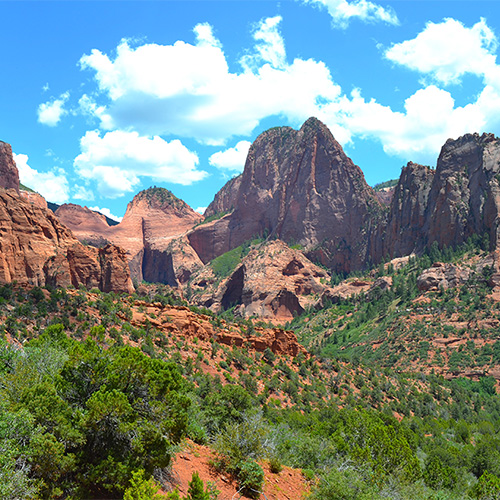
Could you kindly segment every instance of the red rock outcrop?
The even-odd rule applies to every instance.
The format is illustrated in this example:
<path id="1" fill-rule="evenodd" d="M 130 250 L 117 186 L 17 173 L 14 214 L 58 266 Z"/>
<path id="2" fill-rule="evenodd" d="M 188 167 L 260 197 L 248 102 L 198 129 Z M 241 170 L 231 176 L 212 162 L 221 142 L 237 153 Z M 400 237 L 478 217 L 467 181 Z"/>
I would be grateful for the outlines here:
<path id="1" fill-rule="evenodd" d="M 61 205 L 56 211 L 55 214 L 61 222 L 71 229 L 73 233 L 81 242 L 95 246 L 104 246 L 108 241 L 103 235 L 108 231 L 110 227 L 107 222 L 105 216 L 80 205 L 70 203 Z"/>
<path id="2" fill-rule="evenodd" d="M 0 188 L 7 189 L 14 189 L 19 195 L 19 173 L 13 158 L 11 145 L 0 140 Z"/>
<path id="3" fill-rule="evenodd" d="M 134 326 L 140 328 L 147 322 L 159 331 L 175 335 L 177 337 L 192 337 L 205 341 L 214 340 L 225 345 L 241 347 L 246 344 L 251 348 L 261 352 L 268 348 L 276 354 L 282 354 L 294 357 L 300 353 L 307 354 L 306 350 L 298 341 L 294 333 L 277 328 L 253 327 L 251 332 L 244 335 L 239 327 L 229 324 L 221 319 L 219 327 L 215 328 L 209 316 L 192 312 L 189 308 L 181 306 L 166 306 L 159 304 L 150 304 L 140 301 L 136 301 L 133 307 L 133 317 L 129 322 Z M 140 308 L 144 312 L 138 312 L 136 308 Z"/>
<path id="4" fill-rule="evenodd" d="M 125 257 L 119 249 L 112 247 L 102 249 L 86 248 L 76 240 L 69 229 L 62 225 L 52 211 L 37 206 L 24 200 L 13 191 L 0 192 L 0 283 L 5 284 L 16 280 L 20 285 L 35 286 L 42 286 L 47 284 L 55 286 L 65 286 L 72 285 L 76 287 L 82 284 L 88 287 L 96 287 L 104 291 L 132 293 L 133 288 Z"/>
<path id="5" fill-rule="evenodd" d="M 378 262 L 386 256 L 405 256 L 424 248 L 426 239 L 423 229 L 426 222 L 426 212 L 428 205 L 428 200 L 435 171 L 425 166 L 410 162 L 402 170 L 399 181 L 395 188 L 386 222 L 379 226 L 372 241 L 372 262 Z"/>
<path id="6" fill-rule="evenodd" d="M 47 202 L 43 196 L 38 193 L 21 189 L 20 192 L 21 197 L 27 201 L 41 208 L 47 209 L 49 207 L 48 206 Z"/>
<path id="7" fill-rule="evenodd" d="M 492 134 L 468 134 L 456 140 L 448 140 L 443 147 L 437 162 L 436 173 L 429 195 L 426 225 L 423 229 L 426 233 L 428 246 L 436 241 L 440 247 L 457 245 L 463 242 L 471 235 L 489 233 L 491 248 L 496 247 L 499 241 L 500 232 L 499 223 L 500 195 L 500 140 Z"/>
<path id="8" fill-rule="evenodd" d="M 257 245 L 243 258 L 241 264 L 226 278 L 221 281 L 216 278 L 210 266 L 206 266 L 196 275 L 190 284 L 192 294 L 191 299 L 194 303 L 219 311 L 235 307 L 235 314 L 245 317 L 255 316 L 279 322 L 291 320 L 294 316 L 315 305 L 320 295 L 329 289 L 329 274 L 308 260 L 300 251 L 291 249 L 283 241 L 275 240 Z"/>
<path id="9" fill-rule="evenodd" d="M 440 248 L 457 246 L 475 234 L 482 236 L 488 234 L 490 241 L 490 249 L 498 248 L 500 236 L 500 140 L 492 134 L 467 134 L 455 140 L 449 139 L 442 148 L 435 171 L 423 166 L 410 163 L 404 168 L 395 192 L 386 221 L 380 225 L 371 242 L 371 260 L 376 263 L 386 256 L 394 257 L 408 255 L 413 251 L 420 252 L 436 242 Z"/>
<path id="10" fill-rule="evenodd" d="M 214 198 L 205 211 L 204 216 L 206 218 L 218 214 L 231 212 L 234 208 L 236 206 L 238 193 L 241 185 L 242 175 L 240 174 L 227 182 L 217 193 Z"/>
<path id="11" fill-rule="evenodd" d="M 188 234 L 189 241 L 204 263 L 256 236 L 269 234 L 289 243 L 300 243 L 305 248 L 308 255 L 341 272 L 363 267 L 366 263 L 368 240 L 373 224 L 382 213 L 382 208 L 373 191 L 366 183 L 362 172 L 345 154 L 326 126 L 316 119 L 311 117 L 298 132 L 290 127 L 280 127 L 266 131 L 258 137 L 250 148 L 243 173 L 235 195 L 223 195 L 234 201 L 234 211 L 220 220 L 200 226 Z M 222 203 L 219 208 L 228 208 Z"/>
<path id="12" fill-rule="evenodd" d="M 380 189 L 375 191 L 375 195 L 382 205 L 389 206 L 390 206 L 395 191 L 395 187 L 394 186 L 392 187 L 388 187 Z"/>
<path id="13" fill-rule="evenodd" d="M 193 269 L 200 266 L 201 262 L 193 250 L 181 241 L 173 245 L 173 240 L 180 237 L 202 220 L 202 216 L 193 210 L 184 202 L 165 189 L 154 187 L 141 192 L 128 204 L 126 213 L 121 223 L 115 226 L 108 226 L 104 217 L 89 210 L 75 205 L 62 205 L 55 213 L 74 233 L 78 239 L 98 246 L 110 242 L 125 249 L 133 278 L 139 281 L 159 282 L 175 286 L 186 281 Z M 175 249 L 180 250 L 181 256 L 175 254 Z"/>
<path id="14" fill-rule="evenodd" d="M 463 268 L 450 263 L 434 263 L 431 268 L 425 270 L 417 279 L 417 286 L 420 291 L 436 291 L 442 289 L 447 289 L 451 287 L 455 287 L 464 283 L 470 278 L 470 272 L 467 268 Z"/>

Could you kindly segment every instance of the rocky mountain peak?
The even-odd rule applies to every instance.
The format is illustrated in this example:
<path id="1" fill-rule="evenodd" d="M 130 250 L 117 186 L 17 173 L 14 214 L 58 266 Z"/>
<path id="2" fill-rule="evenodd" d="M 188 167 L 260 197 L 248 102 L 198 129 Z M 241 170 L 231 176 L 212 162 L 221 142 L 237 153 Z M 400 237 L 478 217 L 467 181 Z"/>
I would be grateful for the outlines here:
<path id="1" fill-rule="evenodd" d="M 172 208 L 176 210 L 185 210 L 192 211 L 191 207 L 182 200 L 178 198 L 169 190 L 161 187 L 154 186 L 139 192 L 134 198 L 131 203 L 134 205 L 140 202 L 146 202 L 149 207 L 159 209 L 163 209 Z"/>
<path id="2" fill-rule="evenodd" d="M 11 145 L 0 140 L 0 188 L 7 189 L 14 189 L 19 195 L 19 173 L 13 157 Z"/>
<path id="3" fill-rule="evenodd" d="M 234 204 L 234 212 L 219 221 L 196 228 L 189 236 L 191 244 L 204 263 L 256 236 L 272 235 L 288 243 L 299 243 L 308 251 L 314 251 L 313 258 L 328 266 L 344 271 L 361 266 L 366 257 L 368 235 L 372 219 L 376 219 L 382 208 L 372 189 L 367 185 L 362 172 L 345 154 L 326 126 L 315 118 L 310 118 L 298 131 L 288 127 L 277 127 L 260 134 L 250 148 L 241 180 L 235 183 L 238 187 L 238 196 L 232 196 L 226 191 L 223 197 Z"/>

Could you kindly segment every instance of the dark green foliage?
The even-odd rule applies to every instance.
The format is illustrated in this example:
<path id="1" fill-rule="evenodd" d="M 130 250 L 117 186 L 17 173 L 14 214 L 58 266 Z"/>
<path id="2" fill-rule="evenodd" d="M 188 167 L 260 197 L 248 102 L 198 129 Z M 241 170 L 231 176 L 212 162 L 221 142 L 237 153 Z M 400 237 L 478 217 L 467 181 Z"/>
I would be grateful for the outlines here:
<path id="1" fill-rule="evenodd" d="M 239 463 L 238 480 L 238 485 L 242 493 L 249 498 L 259 498 L 262 489 L 264 478 L 264 473 L 262 468 L 257 462 L 250 460 Z"/>
<path id="2" fill-rule="evenodd" d="M 31 464 L 29 477 L 36 480 L 40 497 L 49 498 L 69 493 L 81 497 L 124 494 L 135 471 L 142 470 L 149 478 L 154 469 L 166 467 L 170 461 L 172 445 L 178 442 L 185 433 L 189 400 L 183 395 L 184 383 L 175 365 L 147 357 L 136 348 L 119 346 L 104 351 L 93 339 L 81 344 L 68 338 L 60 325 L 52 325 L 38 339 L 25 346 L 24 355 L 4 356 L 1 400 L 5 401 L 8 410 L 26 415 L 36 428 L 27 442 L 27 459 Z"/>
<path id="3" fill-rule="evenodd" d="M 200 478 L 197 472 L 194 472 L 188 488 L 188 492 L 186 500 L 210 500 L 210 491 L 204 489 L 204 483 Z"/>
<path id="4" fill-rule="evenodd" d="M 471 496 L 478 500 L 500 500 L 500 479 L 496 476 L 485 471 L 481 476 L 476 484 L 471 490 Z"/>

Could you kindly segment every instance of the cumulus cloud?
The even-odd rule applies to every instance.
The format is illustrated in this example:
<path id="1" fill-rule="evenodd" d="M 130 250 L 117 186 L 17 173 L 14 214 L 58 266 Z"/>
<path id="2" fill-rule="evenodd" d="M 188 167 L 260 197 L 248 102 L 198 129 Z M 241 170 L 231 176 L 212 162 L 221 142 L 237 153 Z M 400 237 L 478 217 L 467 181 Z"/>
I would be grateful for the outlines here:
<path id="1" fill-rule="evenodd" d="M 451 93 L 432 85 L 418 91 L 404 101 L 404 112 L 395 112 L 390 107 L 382 105 L 373 100 L 368 101 L 363 98 L 359 90 L 353 92 L 350 99 L 346 99 L 343 105 L 343 122 L 354 134 L 364 137 L 376 138 L 381 141 L 384 149 L 388 154 L 401 156 L 418 161 L 428 161 L 433 159 L 448 137 L 457 137 L 465 133 L 482 129 L 484 122 L 482 115 L 478 111 L 477 106 L 455 107 L 455 102 Z"/>
<path id="2" fill-rule="evenodd" d="M 88 131 L 80 141 L 81 154 L 75 158 L 74 165 L 77 172 L 83 179 L 96 181 L 100 193 L 104 196 L 115 198 L 133 191 L 140 181 L 140 177 L 147 177 L 160 182 L 168 182 L 187 185 L 206 177 L 207 173 L 197 169 L 198 157 L 196 153 L 190 151 L 178 140 L 167 141 L 157 136 L 151 138 L 142 136 L 136 132 L 116 131 L 108 132 L 103 136 L 97 131 Z"/>
<path id="3" fill-rule="evenodd" d="M 213 27 L 208 23 L 199 23 L 192 29 L 195 34 L 198 46 L 202 46 L 217 47 L 222 48 L 222 45 L 218 39 L 214 36 L 213 31 Z"/>
<path id="4" fill-rule="evenodd" d="M 406 97 L 397 111 L 382 102 L 366 98 L 360 89 L 346 95 L 333 80 L 330 71 L 322 61 L 298 58 L 288 62 L 284 42 L 280 32 L 281 16 L 265 18 L 252 28 L 254 46 L 239 59 L 240 71 L 230 70 L 222 45 L 209 24 L 200 24 L 194 27 L 195 44 L 178 41 L 171 45 L 144 44 L 135 47 L 122 40 L 113 58 L 95 49 L 80 59 L 81 66 L 94 72 L 99 92 L 80 98 L 81 112 L 97 119 L 103 131 L 111 131 L 102 136 L 97 132 L 88 133 L 82 140 L 82 153 L 74 164 L 85 178 L 98 180 L 100 192 L 112 196 L 119 196 L 134 189 L 149 165 L 129 159 L 123 152 L 141 139 L 150 144 L 146 136 L 172 135 L 194 138 L 202 144 L 225 145 L 231 137 L 248 137 L 262 120 L 271 116 L 280 116 L 285 123 L 297 126 L 310 116 L 316 116 L 327 124 L 338 141 L 345 146 L 359 136 L 380 141 L 387 153 L 420 162 L 432 161 L 447 138 L 482 130 L 500 132 L 500 68 L 494 58 L 498 40 L 483 18 L 470 28 L 451 18 L 439 23 L 428 23 L 415 38 L 392 45 L 383 56 L 397 65 L 414 70 L 425 79 L 421 89 Z M 398 20 L 391 11 L 367 1 L 323 0 L 322 4 L 337 15 L 339 24 L 354 18 L 395 24 Z M 464 74 L 473 74 L 483 79 L 483 86 L 474 101 L 465 106 L 457 106 L 453 93 L 445 86 L 460 82 Z M 210 165 L 229 171 L 239 171 L 244 163 L 244 140 L 235 146 L 216 153 L 209 158 Z M 181 169 L 192 181 L 202 178 L 205 174 L 196 169 L 197 161 L 183 148 L 188 167 Z M 123 144 L 111 147 L 112 134 L 124 134 Z M 94 158 L 104 142 L 109 152 L 104 160 Z M 177 182 L 188 181 L 181 175 L 176 175 Z"/>
<path id="5" fill-rule="evenodd" d="M 202 215 L 203 215 L 207 208 L 208 207 L 198 207 L 194 210 L 197 212 L 201 214 Z"/>
<path id="6" fill-rule="evenodd" d="M 278 29 L 282 19 L 281 15 L 276 17 L 267 18 L 256 24 L 253 33 L 253 37 L 256 42 L 254 53 L 243 56 L 240 61 L 243 67 L 249 70 L 257 68 L 261 63 L 269 63 L 273 68 L 286 69 L 286 53 L 284 41 Z"/>
<path id="7" fill-rule="evenodd" d="M 14 154 L 13 155 L 18 169 L 21 183 L 31 188 L 39 193 L 49 201 L 60 204 L 68 201 L 70 191 L 68 181 L 65 173 L 63 169 L 55 167 L 50 172 L 40 172 L 32 168 L 28 165 L 29 157 L 24 154 Z"/>
<path id="8" fill-rule="evenodd" d="M 53 127 L 57 125 L 60 121 L 63 116 L 67 114 L 68 112 L 64 107 L 69 97 L 69 93 L 67 92 L 62 94 L 61 94 L 59 98 L 40 104 L 37 111 L 38 115 L 38 122 L 45 125 Z"/>
<path id="9" fill-rule="evenodd" d="M 352 19 L 358 19 L 366 23 L 381 22 L 392 25 L 398 25 L 399 21 L 397 16 L 393 9 L 389 7 L 386 8 L 367 0 L 358 0 L 354 1 L 340 0 L 304 0 L 305 2 L 317 5 L 323 8 L 326 8 L 332 19 L 332 23 L 335 27 L 346 28 Z"/>
<path id="10" fill-rule="evenodd" d="M 77 200 L 82 200 L 91 201 L 95 198 L 94 194 L 92 190 L 83 186 L 77 184 L 73 186 L 73 195 L 72 197 Z"/>
<path id="11" fill-rule="evenodd" d="M 238 172 L 242 172 L 244 167 L 248 151 L 251 145 L 250 141 L 240 141 L 232 148 L 217 152 L 211 155 L 209 159 L 209 164 L 219 169 L 220 169 Z"/>
<path id="12" fill-rule="evenodd" d="M 216 39 L 210 26 L 206 24 L 195 26 L 196 45 L 178 41 L 171 45 L 146 44 L 134 48 L 125 40 L 121 42 L 113 58 L 95 49 L 80 59 L 81 68 L 94 71 L 97 84 L 107 102 L 98 104 L 87 97 L 81 105 L 99 119 L 103 130 L 133 129 L 144 135 L 172 134 L 194 138 L 202 143 L 216 145 L 224 144 L 231 136 L 248 136 L 264 117 L 280 115 L 297 125 L 314 113 L 321 102 L 337 99 L 341 88 L 333 82 L 328 68 L 322 62 L 297 58 L 290 65 L 286 61 L 284 43 L 278 29 L 281 17 L 263 19 L 253 30 L 255 46 L 240 59 L 241 72 L 231 72 L 220 42 Z"/>
<path id="13" fill-rule="evenodd" d="M 454 19 L 447 19 L 440 23 L 429 22 L 423 31 L 417 35 L 414 39 L 395 44 L 385 52 L 385 57 L 394 62 L 424 74 L 428 74 L 437 81 L 446 85 L 459 83 L 463 75 L 467 73 L 482 76 L 490 74 L 496 65 L 496 58 L 497 40 L 493 32 L 487 25 L 484 18 L 470 28 L 464 26 L 461 22 Z"/>
<path id="14" fill-rule="evenodd" d="M 106 208 L 107 207 L 101 208 L 97 206 L 93 206 L 95 207 L 88 207 L 90 210 L 98 212 L 102 214 L 115 221 L 120 222 L 122 221 L 123 217 L 118 217 L 111 213 L 110 209 Z"/>

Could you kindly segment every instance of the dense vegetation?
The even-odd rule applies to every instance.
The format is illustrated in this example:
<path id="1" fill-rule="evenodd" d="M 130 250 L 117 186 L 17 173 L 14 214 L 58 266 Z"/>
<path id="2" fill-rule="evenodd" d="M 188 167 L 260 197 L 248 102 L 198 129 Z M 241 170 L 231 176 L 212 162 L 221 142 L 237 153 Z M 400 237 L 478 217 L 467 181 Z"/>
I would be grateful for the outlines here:
<path id="1" fill-rule="evenodd" d="M 211 446 L 217 454 L 212 466 L 236 478 L 240 491 L 257 499 L 264 479 L 261 463 L 266 459 L 275 474 L 285 465 L 300 468 L 311 485 L 311 500 L 380 499 L 500 499 L 500 399 L 486 368 L 500 365 L 495 329 L 481 327 L 481 319 L 500 318 L 498 308 L 489 300 L 488 269 L 478 270 L 464 287 L 428 293 L 426 303 L 417 301 L 416 276 L 434 261 L 471 262 L 482 256 L 488 242 L 478 238 L 459 249 L 441 251 L 435 247 L 427 254 L 398 269 L 383 264 L 372 273 L 393 278 L 393 289 L 370 296 L 353 297 L 318 312 L 309 311 L 290 324 L 314 353 L 288 359 L 267 349 L 263 353 L 216 343 L 218 329 L 227 328 L 230 312 L 221 317 L 204 310 L 205 318 L 214 326 L 215 338 L 203 340 L 169 334 L 169 307 L 186 303 L 162 287 L 147 296 L 126 298 L 94 291 L 76 290 L 18 289 L 14 286 L 0 287 L 0 463 L 0 495 L 2 499 L 112 498 L 146 500 L 155 498 L 156 489 L 169 482 L 171 458 L 186 437 Z M 194 475 L 186 499 L 214 500 L 218 493 Z M 461 348 L 439 352 L 432 340 L 435 336 L 468 338 Z M 451 372 L 471 367 L 479 371 L 476 381 L 462 377 L 446 381 L 437 368 Z M 474 321 L 466 332 L 451 330 L 446 322 L 461 315 Z M 256 335 L 255 324 L 241 320 L 236 325 L 243 335 Z M 146 306 L 152 302 L 166 308 L 160 317 Z M 415 321 L 411 318 L 428 314 L 433 318 Z M 428 366 L 435 369 L 417 372 L 415 366 Z M 137 319 L 138 311 L 145 317 L 140 325 Z M 172 491 L 171 500 L 181 496 Z"/>

